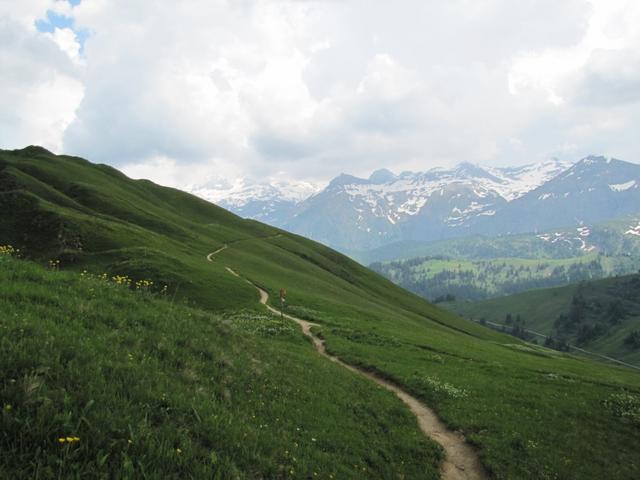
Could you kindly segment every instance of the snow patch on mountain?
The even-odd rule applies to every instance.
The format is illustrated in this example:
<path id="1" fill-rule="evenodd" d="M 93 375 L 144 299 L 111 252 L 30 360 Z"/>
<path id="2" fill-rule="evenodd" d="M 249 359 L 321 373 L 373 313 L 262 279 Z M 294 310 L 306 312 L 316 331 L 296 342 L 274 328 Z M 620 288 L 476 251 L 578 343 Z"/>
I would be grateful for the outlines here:
<path id="1" fill-rule="evenodd" d="M 553 244 L 561 242 L 566 243 L 571 246 L 576 246 L 580 250 L 587 253 L 596 250 L 595 246 L 588 243 L 588 238 L 591 234 L 591 227 L 584 226 L 576 228 L 577 236 L 570 231 L 547 233 L 535 235 L 541 240 Z"/>
<path id="2" fill-rule="evenodd" d="M 620 192 L 628 190 L 634 187 L 637 187 L 637 182 L 634 180 L 632 180 L 627 182 L 618 184 L 610 184 L 608 185 L 611 190 L 616 192 Z"/>
<path id="3" fill-rule="evenodd" d="M 488 169 L 490 173 L 503 181 L 492 186 L 506 201 L 512 201 L 537 188 L 566 170 L 572 166 L 573 162 L 552 159 L 538 163 L 530 164 L 519 167 Z"/>
<path id="4" fill-rule="evenodd" d="M 628 235 L 640 236 L 640 223 L 638 223 L 638 225 L 634 227 L 635 226 L 630 226 L 629 230 L 628 230 L 624 233 Z"/>

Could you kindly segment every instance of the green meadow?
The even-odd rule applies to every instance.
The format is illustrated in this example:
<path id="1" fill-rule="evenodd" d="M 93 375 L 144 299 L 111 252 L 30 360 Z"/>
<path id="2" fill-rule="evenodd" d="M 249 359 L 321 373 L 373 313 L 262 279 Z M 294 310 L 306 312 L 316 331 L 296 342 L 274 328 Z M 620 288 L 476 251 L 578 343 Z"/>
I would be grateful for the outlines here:
<path id="1" fill-rule="evenodd" d="M 399 473 L 407 478 L 436 478 L 440 449 L 420 433 L 411 414 L 389 393 L 317 355 L 294 325 L 252 310 L 220 315 L 192 308 L 147 291 L 131 291 L 113 281 L 66 272 L 49 271 L 30 262 L 0 257 L 0 281 L 4 288 L 0 300 L 0 366 L 3 373 L 0 388 L 0 478 L 354 478 L 388 478 Z"/>

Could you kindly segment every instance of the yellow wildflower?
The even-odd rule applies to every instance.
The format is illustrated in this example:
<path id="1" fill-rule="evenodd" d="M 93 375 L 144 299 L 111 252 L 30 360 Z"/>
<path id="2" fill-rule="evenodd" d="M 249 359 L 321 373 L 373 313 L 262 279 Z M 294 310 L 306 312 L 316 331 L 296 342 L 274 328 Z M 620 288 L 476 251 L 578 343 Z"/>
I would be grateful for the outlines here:
<path id="1" fill-rule="evenodd" d="M 60 437 L 56 440 L 61 444 L 66 443 L 75 443 L 80 441 L 80 437 L 74 436 L 69 436 L 65 437 Z"/>

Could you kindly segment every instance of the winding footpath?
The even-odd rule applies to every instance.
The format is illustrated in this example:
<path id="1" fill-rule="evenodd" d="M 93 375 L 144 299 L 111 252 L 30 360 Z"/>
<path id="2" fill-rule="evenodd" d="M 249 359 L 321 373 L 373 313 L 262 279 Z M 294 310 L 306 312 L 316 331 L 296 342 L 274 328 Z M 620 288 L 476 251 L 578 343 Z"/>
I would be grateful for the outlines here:
<path id="1" fill-rule="evenodd" d="M 393 393 L 408 406 L 417 419 L 419 426 L 423 433 L 441 445 L 445 452 L 445 458 L 441 465 L 441 475 L 444 480 L 484 480 L 489 478 L 474 449 L 465 440 L 461 433 L 450 430 L 438 417 L 433 410 L 395 384 L 372 373 L 355 367 L 344 362 L 327 352 L 324 341 L 313 334 L 311 328 L 317 324 L 287 314 L 283 314 L 286 318 L 297 323 L 301 327 L 303 334 L 310 338 L 317 352 L 324 357 L 356 374 L 363 376 Z M 248 280 L 244 279 L 236 272 L 228 266 L 224 268 L 234 276 L 240 278 L 257 289 L 260 295 L 260 302 L 271 312 L 279 316 L 281 312 L 268 304 L 269 294 L 264 290 Z M 206 256 L 208 261 L 214 261 L 213 256 L 227 248 L 227 244 Z"/>

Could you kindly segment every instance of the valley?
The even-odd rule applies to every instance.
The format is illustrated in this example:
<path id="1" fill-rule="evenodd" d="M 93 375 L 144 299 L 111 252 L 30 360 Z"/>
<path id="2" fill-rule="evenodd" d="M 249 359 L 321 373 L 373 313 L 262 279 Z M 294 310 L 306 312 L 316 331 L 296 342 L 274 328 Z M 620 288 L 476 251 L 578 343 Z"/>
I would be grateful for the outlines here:
<path id="1" fill-rule="evenodd" d="M 461 301 L 448 303 L 447 307 L 473 320 L 491 322 L 500 329 L 522 335 L 524 328 L 543 334 L 547 339 L 530 335 L 526 338 L 554 348 L 567 350 L 570 345 L 640 366 L 640 307 L 640 275 L 632 274 L 598 280 L 586 281 L 561 287 L 540 289 L 478 302 Z"/>

